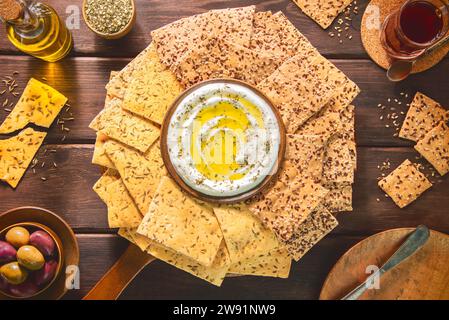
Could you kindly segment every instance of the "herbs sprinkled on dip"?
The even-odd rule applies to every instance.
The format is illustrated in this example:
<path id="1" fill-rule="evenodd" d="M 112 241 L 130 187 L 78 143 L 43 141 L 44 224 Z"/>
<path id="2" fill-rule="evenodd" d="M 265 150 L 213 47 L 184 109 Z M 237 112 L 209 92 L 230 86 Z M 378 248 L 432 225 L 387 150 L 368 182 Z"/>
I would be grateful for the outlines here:
<path id="1" fill-rule="evenodd" d="M 167 144 L 170 160 L 178 174 L 190 187 L 197 191 L 210 196 L 225 197 L 231 197 L 244 193 L 257 187 L 272 171 L 277 162 L 280 143 L 280 130 L 276 116 L 268 103 L 259 94 L 243 84 L 214 82 L 206 84 L 187 94 L 179 103 L 168 124 Z"/>

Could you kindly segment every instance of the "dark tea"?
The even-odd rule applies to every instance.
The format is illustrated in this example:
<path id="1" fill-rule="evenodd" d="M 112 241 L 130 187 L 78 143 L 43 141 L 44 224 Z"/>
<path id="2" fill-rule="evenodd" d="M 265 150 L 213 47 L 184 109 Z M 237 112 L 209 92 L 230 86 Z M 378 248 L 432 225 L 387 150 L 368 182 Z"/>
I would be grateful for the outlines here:
<path id="1" fill-rule="evenodd" d="M 404 33 L 404 35 L 414 42 L 421 43 L 428 43 L 435 39 L 441 31 L 443 26 L 443 22 L 441 12 L 433 4 L 422 1 L 419 1 L 406 6 L 402 12 L 400 19 L 401 27 Z M 416 22 L 420 20 L 420 24 Z"/>
<path id="2" fill-rule="evenodd" d="M 425 50 L 443 37 L 447 33 L 449 26 L 448 5 L 441 0 L 409 0 L 400 9 L 388 17 L 385 21 L 381 38 L 384 48 L 391 57 L 396 59 L 411 60 L 415 59 L 421 55 Z"/>

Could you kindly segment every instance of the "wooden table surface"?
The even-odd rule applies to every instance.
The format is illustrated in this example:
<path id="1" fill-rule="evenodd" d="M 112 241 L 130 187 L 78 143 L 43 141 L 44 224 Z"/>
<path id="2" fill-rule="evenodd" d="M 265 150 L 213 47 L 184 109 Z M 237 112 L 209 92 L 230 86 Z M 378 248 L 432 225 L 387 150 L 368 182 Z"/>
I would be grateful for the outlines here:
<path id="1" fill-rule="evenodd" d="M 19 206 L 29 205 L 40 206 L 54 211 L 64 218 L 77 233 L 81 251 L 81 289 L 68 293 L 67 298 L 81 298 L 96 282 L 123 252 L 127 245 L 126 241 L 120 238 L 107 225 L 106 208 L 91 188 L 100 175 L 99 168 L 91 164 L 95 134 L 87 125 L 103 107 L 106 85 L 111 70 L 120 70 L 151 41 L 150 31 L 177 19 L 211 9 L 256 4 L 258 10 L 282 10 L 319 50 L 360 86 L 362 92 L 355 102 L 358 151 L 358 168 L 354 190 L 354 212 L 338 214 L 340 226 L 316 246 L 299 262 L 293 264 L 290 278 L 285 280 L 256 277 L 243 277 L 227 279 L 221 288 L 217 288 L 161 262 L 154 262 L 141 273 L 122 295 L 122 299 L 214 299 L 316 299 L 327 274 L 340 256 L 349 248 L 369 235 L 391 228 L 416 226 L 423 223 L 436 230 L 449 233 L 449 177 L 434 178 L 440 182 L 408 208 L 400 210 L 377 188 L 378 165 L 389 158 L 393 168 L 407 158 L 414 160 L 417 155 L 409 142 L 393 137 L 394 129 L 385 127 L 386 122 L 379 120 L 381 113 L 377 105 L 398 98 L 408 101 L 418 89 L 445 105 L 449 105 L 449 59 L 447 58 L 436 67 L 398 84 L 388 82 L 384 72 L 371 61 L 363 49 L 359 35 L 361 13 L 353 22 L 353 39 L 341 44 L 307 17 L 289 0 L 227 1 L 201 0 L 159 0 L 155 1 L 137 0 L 138 19 L 135 28 L 125 39 L 114 41 L 102 40 L 89 31 L 82 20 L 79 30 L 73 30 L 75 46 L 71 56 L 58 63 L 49 64 L 20 53 L 8 43 L 2 29 L 0 39 L 0 78 L 19 70 L 18 82 L 22 90 L 30 77 L 47 78 L 49 83 L 69 97 L 75 119 L 66 140 L 61 142 L 63 134 L 56 124 L 50 129 L 44 145 L 38 154 L 38 158 L 50 163 L 54 160 L 58 165 L 58 169 L 46 164 L 45 168 L 37 167 L 35 175 L 29 170 L 15 191 L 4 184 L 0 184 L 0 212 Z M 70 12 L 70 5 L 81 6 L 82 0 L 47 0 L 65 20 Z M 406 111 L 406 104 L 395 106 L 398 111 Z M 45 149 L 56 149 L 56 153 L 43 154 Z M 8 114 L 0 108 L 0 121 Z M 401 95 L 401 91 L 410 94 L 408 100 Z M 359 8 L 367 4 L 359 1 Z M 40 177 L 47 177 L 44 183 Z"/>

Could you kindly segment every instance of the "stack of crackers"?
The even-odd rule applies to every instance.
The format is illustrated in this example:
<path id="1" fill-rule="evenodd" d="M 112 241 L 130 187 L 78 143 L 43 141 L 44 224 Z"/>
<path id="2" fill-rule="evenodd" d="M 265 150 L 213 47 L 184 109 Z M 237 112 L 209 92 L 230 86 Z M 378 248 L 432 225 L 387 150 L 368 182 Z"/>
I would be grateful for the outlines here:
<path id="1" fill-rule="evenodd" d="M 93 162 L 107 169 L 93 188 L 107 205 L 110 227 L 119 228 L 119 234 L 138 246 L 145 252 L 218 286 L 228 274 L 288 277 L 292 259 L 298 260 L 338 224 L 334 213 L 352 210 L 352 186 L 357 162 L 354 126 L 354 106 L 350 104 L 359 92 L 359 88 L 329 61 L 325 59 L 282 13 L 256 12 L 254 5 L 250 7 L 216 10 L 179 20 L 152 32 L 153 42 L 120 72 L 112 74 L 107 87 L 107 96 L 104 110 L 92 121 L 90 127 L 98 132 Z M 242 203 L 231 205 L 218 205 L 197 200 L 185 194 L 168 175 L 161 158 L 159 135 L 165 113 L 173 101 L 182 91 L 199 82 L 214 78 L 234 78 L 257 86 L 279 109 L 287 130 L 287 151 L 277 181 L 264 193 Z"/>
<path id="2" fill-rule="evenodd" d="M 47 85 L 42 83 L 35 79 L 31 78 L 28 83 L 23 93 L 15 107 L 0 126 L 0 134 L 7 134 L 15 132 L 24 128 L 28 125 L 33 124 L 40 127 L 49 128 L 56 118 L 67 101 L 66 97 L 54 89 Z M 0 179 L 8 183 L 11 187 L 16 188 L 24 174 L 44 140 L 46 133 L 35 130 L 31 128 L 26 128 L 16 135 L 8 139 L 0 140 Z"/>
<path id="3" fill-rule="evenodd" d="M 449 129 L 447 122 L 449 119 L 449 111 L 443 107 L 437 102 L 423 94 L 419 92 L 414 97 L 400 131 L 399 137 L 416 142 L 415 148 L 437 171 L 442 176 L 446 175 L 449 171 Z M 407 159 L 386 178 L 379 181 L 379 185 L 392 199 L 400 208 L 405 207 L 417 199 L 423 193 L 428 189 L 432 187 L 432 183 L 427 178 L 419 169 L 418 165 L 413 163 Z"/>

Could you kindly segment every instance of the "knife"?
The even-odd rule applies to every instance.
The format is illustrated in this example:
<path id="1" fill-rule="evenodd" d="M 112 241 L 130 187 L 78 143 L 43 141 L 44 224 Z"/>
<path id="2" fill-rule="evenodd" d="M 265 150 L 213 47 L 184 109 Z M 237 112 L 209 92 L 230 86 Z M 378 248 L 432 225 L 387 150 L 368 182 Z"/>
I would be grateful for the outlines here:
<path id="1" fill-rule="evenodd" d="M 365 281 L 340 300 L 357 300 L 367 289 L 367 284 L 371 282 L 375 277 L 381 277 L 385 273 L 398 265 L 404 261 L 411 256 L 422 247 L 423 247 L 429 238 L 430 234 L 429 230 L 426 226 L 420 225 L 409 235 L 404 243 L 400 247 L 388 260 L 380 269 L 368 277 Z"/>

